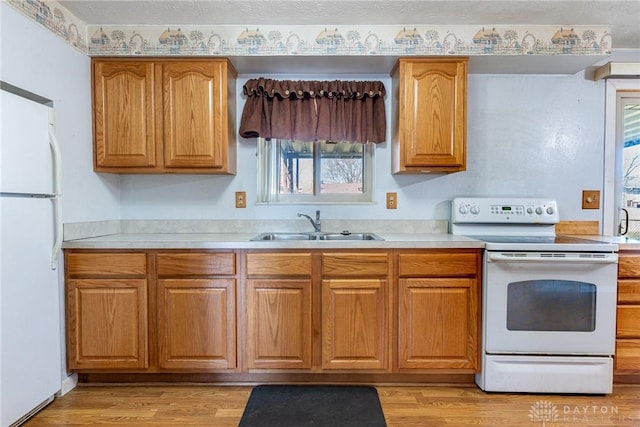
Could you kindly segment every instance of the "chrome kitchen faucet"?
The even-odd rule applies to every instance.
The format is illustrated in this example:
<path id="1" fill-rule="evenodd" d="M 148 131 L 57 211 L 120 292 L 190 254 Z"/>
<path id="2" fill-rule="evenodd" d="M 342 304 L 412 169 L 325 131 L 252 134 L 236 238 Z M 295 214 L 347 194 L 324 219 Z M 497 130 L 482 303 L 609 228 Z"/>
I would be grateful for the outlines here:
<path id="1" fill-rule="evenodd" d="M 308 219 L 311 223 L 313 226 L 316 233 L 321 233 L 321 229 L 320 210 L 316 210 L 316 217 L 315 222 L 309 215 L 302 213 L 297 213 L 298 218 L 299 217 L 304 217 Z"/>

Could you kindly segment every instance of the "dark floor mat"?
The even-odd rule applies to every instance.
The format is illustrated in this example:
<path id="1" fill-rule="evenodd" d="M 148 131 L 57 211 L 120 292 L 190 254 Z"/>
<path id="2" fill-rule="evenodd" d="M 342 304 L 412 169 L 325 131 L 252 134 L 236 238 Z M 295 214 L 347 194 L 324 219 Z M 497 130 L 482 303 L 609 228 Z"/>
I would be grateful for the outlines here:
<path id="1" fill-rule="evenodd" d="M 368 386 L 328 386 L 316 385 L 310 386 L 282 385 L 265 385 L 255 387 L 252 391 L 240 422 L 239 427 L 301 427 L 305 426 L 322 427 L 387 427 L 376 389 Z"/>

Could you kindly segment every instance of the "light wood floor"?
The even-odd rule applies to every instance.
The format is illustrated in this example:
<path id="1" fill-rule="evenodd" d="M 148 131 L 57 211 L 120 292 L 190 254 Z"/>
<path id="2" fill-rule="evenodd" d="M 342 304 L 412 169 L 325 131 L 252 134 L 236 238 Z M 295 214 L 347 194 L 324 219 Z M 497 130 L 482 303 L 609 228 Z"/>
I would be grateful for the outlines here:
<path id="1" fill-rule="evenodd" d="M 377 387 L 388 427 L 467 426 L 552 426 L 587 427 L 596 426 L 640 426 L 640 385 L 616 385 L 612 395 L 603 396 L 551 395 L 485 393 L 472 386 L 448 387 L 437 386 L 419 387 Z M 83 386 L 78 387 L 63 397 L 56 400 L 24 425 L 28 427 L 39 426 L 81 426 L 104 425 L 131 426 L 199 426 L 216 427 L 237 426 L 252 387 L 193 385 L 163 386 Z"/>

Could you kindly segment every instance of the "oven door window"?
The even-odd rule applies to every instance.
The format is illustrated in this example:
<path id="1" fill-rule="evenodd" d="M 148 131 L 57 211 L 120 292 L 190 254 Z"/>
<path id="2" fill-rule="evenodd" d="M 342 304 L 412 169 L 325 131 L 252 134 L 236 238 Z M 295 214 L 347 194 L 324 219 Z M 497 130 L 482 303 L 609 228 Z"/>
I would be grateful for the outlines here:
<path id="1" fill-rule="evenodd" d="M 513 331 L 555 331 L 578 332 L 593 332 L 596 327 L 596 296 L 597 290 L 595 284 L 568 280 L 530 280 L 509 283 L 507 287 L 507 329 Z"/>

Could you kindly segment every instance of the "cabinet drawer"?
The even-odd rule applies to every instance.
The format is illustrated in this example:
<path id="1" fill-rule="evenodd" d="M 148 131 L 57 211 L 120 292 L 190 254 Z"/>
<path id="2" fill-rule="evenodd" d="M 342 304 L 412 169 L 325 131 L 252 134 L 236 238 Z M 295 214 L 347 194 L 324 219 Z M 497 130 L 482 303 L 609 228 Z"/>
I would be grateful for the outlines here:
<path id="1" fill-rule="evenodd" d="M 372 253 L 362 254 L 342 253 L 322 254 L 322 275 L 352 276 L 380 276 L 387 275 L 389 270 L 388 253 Z"/>
<path id="2" fill-rule="evenodd" d="M 629 370 L 640 371 L 640 340 L 624 339 L 618 339 L 616 342 L 615 367 L 616 371 L 625 370 Z"/>
<path id="3" fill-rule="evenodd" d="M 477 265 L 478 255 L 475 253 L 437 253 L 419 254 L 399 254 L 399 277 L 427 277 L 444 276 L 448 277 L 459 276 L 473 276 L 477 274 Z"/>
<path id="4" fill-rule="evenodd" d="M 266 275 L 289 276 L 310 276 L 312 267 L 312 258 L 310 253 L 250 253 L 246 255 L 246 265 L 247 275 Z"/>
<path id="5" fill-rule="evenodd" d="M 618 280 L 618 302 L 625 304 L 640 304 L 640 280 Z"/>
<path id="6" fill-rule="evenodd" d="M 622 278 L 623 277 L 640 277 L 640 253 L 636 254 L 620 254 L 618 266 L 618 276 Z"/>
<path id="7" fill-rule="evenodd" d="M 626 306 L 618 306 L 617 311 L 617 337 L 622 338 L 640 338 L 640 305 L 632 305 Z"/>
<path id="8" fill-rule="evenodd" d="M 147 275 L 147 255 L 144 253 L 69 253 L 66 258 L 66 267 L 70 276 L 110 276 L 133 275 Z"/>
<path id="9" fill-rule="evenodd" d="M 157 255 L 157 268 L 159 276 L 189 276 L 212 275 L 232 275 L 236 273 L 235 262 L 235 253 L 162 253 Z"/>

